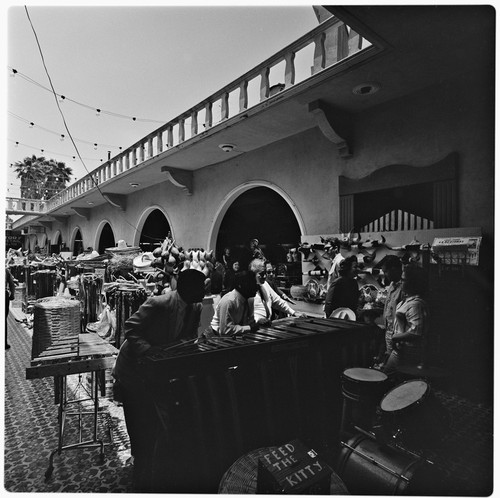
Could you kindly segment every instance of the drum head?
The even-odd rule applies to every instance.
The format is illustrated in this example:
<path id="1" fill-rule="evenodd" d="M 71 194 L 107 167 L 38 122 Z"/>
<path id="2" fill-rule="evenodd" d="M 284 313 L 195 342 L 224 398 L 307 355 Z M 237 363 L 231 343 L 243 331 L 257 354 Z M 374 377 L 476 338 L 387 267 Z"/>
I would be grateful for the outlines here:
<path id="1" fill-rule="evenodd" d="M 393 412 L 402 410 L 419 401 L 425 396 L 429 388 L 428 384 L 422 380 L 411 380 L 413 381 L 408 381 L 394 388 L 385 395 L 382 400 L 380 406 L 381 410 L 385 412 Z"/>
<path id="2" fill-rule="evenodd" d="M 356 381 L 361 382 L 384 382 L 388 378 L 386 374 L 378 370 L 366 368 L 349 368 L 344 371 L 343 374 L 346 378 Z"/>

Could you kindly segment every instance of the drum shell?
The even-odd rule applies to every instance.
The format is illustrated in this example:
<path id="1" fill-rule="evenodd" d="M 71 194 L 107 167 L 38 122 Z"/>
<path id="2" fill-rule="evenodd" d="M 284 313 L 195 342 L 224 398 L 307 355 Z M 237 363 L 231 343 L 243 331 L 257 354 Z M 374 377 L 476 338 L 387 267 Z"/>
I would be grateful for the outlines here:
<path id="1" fill-rule="evenodd" d="M 348 374 L 351 369 L 347 369 L 342 376 L 343 411 L 342 430 L 346 431 L 356 426 L 362 427 L 367 429 L 371 428 L 378 405 L 383 395 L 388 388 L 388 377 L 380 372 L 375 371 L 379 378 L 367 380 L 357 379 L 352 377 Z M 371 369 L 359 369 L 367 372 Z"/>
<path id="2" fill-rule="evenodd" d="M 439 474 L 432 466 L 416 455 L 406 453 L 385 445 L 381 445 L 375 440 L 362 434 L 353 437 L 345 443 L 340 453 L 336 471 L 347 487 L 350 494 L 361 495 L 395 495 L 406 494 L 419 495 L 434 494 L 439 488 Z"/>

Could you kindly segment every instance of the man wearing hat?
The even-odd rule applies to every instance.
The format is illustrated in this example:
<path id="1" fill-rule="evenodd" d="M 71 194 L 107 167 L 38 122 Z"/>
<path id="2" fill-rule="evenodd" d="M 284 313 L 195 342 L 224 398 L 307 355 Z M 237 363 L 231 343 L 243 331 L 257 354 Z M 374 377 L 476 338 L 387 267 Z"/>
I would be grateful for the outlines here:
<path id="1" fill-rule="evenodd" d="M 134 459 L 134 484 L 137 492 L 149 491 L 151 479 L 152 457 L 158 429 L 160 424 L 147 381 L 142 375 L 139 365 L 140 360 L 145 354 L 182 340 L 196 339 L 199 325 L 205 291 L 205 276 L 201 271 L 189 269 L 180 272 L 177 282 L 177 289 L 162 295 L 151 297 L 125 322 L 124 329 L 125 340 L 121 347 L 113 370 L 116 397 L 123 402 L 124 414 L 131 445 L 131 452 Z"/>

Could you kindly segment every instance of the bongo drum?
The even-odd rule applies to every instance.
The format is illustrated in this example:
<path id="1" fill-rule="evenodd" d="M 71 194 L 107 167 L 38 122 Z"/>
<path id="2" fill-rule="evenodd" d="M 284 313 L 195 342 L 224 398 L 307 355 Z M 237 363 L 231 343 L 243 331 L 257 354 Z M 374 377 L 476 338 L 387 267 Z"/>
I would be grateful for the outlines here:
<path id="1" fill-rule="evenodd" d="M 428 383 L 421 379 L 417 379 L 405 382 L 395 387 L 384 395 L 380 404 L 383 428 L 388 431 L 396 441 L 401 443 L 404 447 L 420 449 L 432 447 L 441 440 L 445 430 L 449 424 L 448 415 L 435 398 Z"/>
<path id="2" fill-rule="evenodd" d="M 342 430 L 345 431 L 354 426 L 358 426 L 366 428 L 371 428 L 376 410 L 382 396 L 387 388 L 388 376 L 381 371 L 367 368 L 349 368 L 344 371 L 342 375 L 343 410 L 342 419 Z"/>
<path id="3" fill-rule="evenodd" d="M 341 442 L 343 447 L 339 455 L 336 471 L 348 489 L 350 494 L 359 495 L 396 495 L 400 494 L 423 495 L 439 494 L 439 474 L 431 464 L 417 455 L 398 451 L 394 448 L 380 444 L 375 440 L 364 435 L 359 434 L 345 442 Z"/>

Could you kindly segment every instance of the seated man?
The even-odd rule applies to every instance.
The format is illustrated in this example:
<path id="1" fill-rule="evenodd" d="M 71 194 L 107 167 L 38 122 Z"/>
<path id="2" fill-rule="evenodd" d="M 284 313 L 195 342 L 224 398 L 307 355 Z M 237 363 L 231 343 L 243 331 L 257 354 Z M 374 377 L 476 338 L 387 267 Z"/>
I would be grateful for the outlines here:
<path id="1" fill-rule="evenodd" d="M 257 285 L 254 273 L 245 271 L 235 273 L 234 278 L 234 289 L 223 296 L 217 305 L 215 311 L 210 327 L 204 334 L 206 336 L 216 335 L 220 336 L 225 335 L 234 335 L 257 330 L 258 327 L 255 322 L 253 315 L 253 299 L 257 290 Z"/>
<path id="2" fill-rule="evenodd" d="M 252 260 L 249 266 L 250 271 L 256 274 L 258 287 L 254 302 L 254 314 L 255 322 L 261 325 L 265 325 L 271 322 L 273 310 L 281 312 L 286 316 L 306 316 L 296 312 L 290 307 L 285 300 L 278 296 L 266 280 L 265 260 L 256 258 Z"/>

